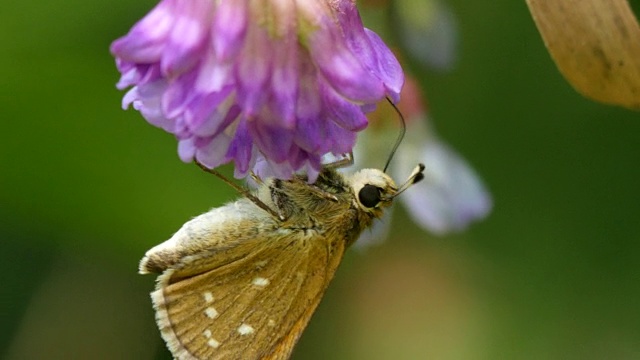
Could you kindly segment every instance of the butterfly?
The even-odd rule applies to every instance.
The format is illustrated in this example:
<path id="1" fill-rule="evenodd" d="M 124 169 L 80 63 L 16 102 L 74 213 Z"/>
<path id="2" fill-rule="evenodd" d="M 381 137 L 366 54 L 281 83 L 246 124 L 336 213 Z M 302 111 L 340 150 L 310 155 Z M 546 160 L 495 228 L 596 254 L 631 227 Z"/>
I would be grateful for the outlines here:
<path id="1" fill-rule="evenodd" d="M 402 186 L 398 187 L 392 179 L 381 170 L 363 169 L 351 175 L 343 175 L 333 166 L 324 166 L 315 183 L 309 184 L 305 176 L 299 175 L 289 180 L 274 179 L 258 180 L 259 186 L 254 192 L 238 189 L 246 195 L 236 201 L 214 209 L 190 220 L 168 240 L 150 249 L 140 262 L 139 273 L 159 273 L 156 288 L 151 296 L 160 332 L 173 356 L 178 359 L 288 359 L 335 273 L 347 248 L 355 242 L 363 230 L 371 226 L 374 220 L 381 217 L 385 208 L 391 205 L 395 197 L 423 177 L 424 165 L 420 164 Z M 203 168 L 223 178 L 218 172 Z"/>

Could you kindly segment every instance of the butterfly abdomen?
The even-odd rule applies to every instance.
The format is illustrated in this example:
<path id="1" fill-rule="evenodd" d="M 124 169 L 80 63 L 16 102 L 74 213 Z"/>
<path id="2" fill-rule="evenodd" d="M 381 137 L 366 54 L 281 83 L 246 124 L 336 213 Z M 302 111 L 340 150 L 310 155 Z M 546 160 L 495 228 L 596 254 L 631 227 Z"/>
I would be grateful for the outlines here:
<path id="1" fill-rule="evenodd" d="M 192 219 L 183 225 L 171 238 L 147 251 L 140 263 L 139 268 L 139 273 L 160 273 L 168 268 L 172 267 L 184 257 L 189 256 L 213 249 L 222 249 L 233 245 L 242 238 L 253 237 L 265 231 L 272 231 L 280 226 L 275 219 L 247 199 L 239 199 L 239 200 L 211 210 Z"/>

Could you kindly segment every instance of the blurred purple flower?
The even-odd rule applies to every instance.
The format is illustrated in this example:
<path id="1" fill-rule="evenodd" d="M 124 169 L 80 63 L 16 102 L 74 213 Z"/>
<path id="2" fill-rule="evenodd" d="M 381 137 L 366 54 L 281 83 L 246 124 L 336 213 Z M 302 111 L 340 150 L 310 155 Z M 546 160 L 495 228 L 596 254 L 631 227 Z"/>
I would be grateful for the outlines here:
<path id="1" fill-rule="evenodd" d="M 457 232 L 465 230 L 470 223 L 486 218 L 492 207 L 492 198 L 479 177 L 470 165 L 452 148 L 438 138 L 424 117 L 413 122 L 405 146 L 398 151 L 397 158 L 391 170 L 395 178 L 400 178 L 411 172 L 412 166 L 411 161 L 417 159 L 427 165 L 424 175 L 425 179 L 420 183 L 416 184 L 412 194 L 402 198 L 402 202 L 407 206 L 409 214 L 417 224 L 437 235 L 443 235 L 450 232 Z"/>
<path id="2" fill-rule="evenodd" d="M 458 53 L 458 28 L 456 16 L 446 0 L 395 0 L 391 3 L 393 19 L 393 25 L 398 34 L 398 39 L 403 49 L 413 58 L 430 67 L 443 71 L 451 70 L 454 66 Z"/>
<path id="3" fill-rule="evenodd" d="M 338 154 L 350 152 L 354 145 L 356 133 L 368 126 L 364 111 L 387 95 L 397 102 L 404 78 L 398 61 L 377 35 L 363 26 L 353 0 L 306 0 L 292 1 L 258 0 L 163 0 L 125 35 L 112 43 L 111 50 L 122 76 L 116 87 L 123 89 L 133 86 L 123 98 L 124 109 L 132 104 L 148 122 L 177 136 L 179 157 L 187 163 L 195 159 L 210 168 L 234 161 L 236 177 L 244 177 L 252 169 L 262 176 L 290 177 L 295 171 L 306 170 L 313 179 L 319 170 L 321 157 L 327 153 Z"/>
<path id="4" fill-rule="evenodd" d="M 492 209 L 492 198 L 479 177 L 473 169 L 455 150 L 439 139 L 427 122 L 427 117 L 423 116 L 408 121 L 406 138 L 398 149 L 389 169 L 393 179 L 404 179 L 413 169 L 418 161 L 425 164 L 424 179 L 398 198 L 399 202 L 405 206 L 409 215 L 416 224 L 434 234 L 442 236 L 448 233 L 464 231 L 471 223 L 484 219 Z M 372 140 L 367 131 L 360 136 L 355 151 L 356 168 L 369 167 L 380 167 L 385 155 L 376 156 L 373 148 L 381 146 L 380 136 Z M 383 220 L 375 223 L 371 231 L 364 233 L 358 243 L 364 245 L 379 242 L 385 238 L 390 228 L 391 212 L 387 211 Z M 389 141 L 385 143 L 384 150 L 388 151 L 394 139 L 389 136 Z"/>
<path id="5" fill-rule="evenodd" d="M 418 86 L 410 77 L 405 87 L 400 108 L 406 116 L 407 129 L 405 138 L 396 153 L 389 170 L 394 179 L 405 179 L 418 162 L 425 163 L 424 180 L 414 185 L 411 190 L 399 197 L 399 201 L 407 207 L 408 213 L 415 223 L 434 234 L 441 235 L 465 230 L 471 223 L 484 219 L 490 212 L 493 204 L 491 196 L 474 170 L 458 153 L 438 137 L 430 123 L 422 103 Z M 375 116 L 369 129 L 360 136 L 354 154 L 356 168 L 369 167 L 381 167 L 397 135 L 397 131 L 392 131 L 389 125 L 391 114 L 385 114 L 381 116 Z M 390 214 L 374 225 L 371 232 L 364 233 L 358 243 L 365 245 L 378 242 L 386 237 L 389 230 Z"/>

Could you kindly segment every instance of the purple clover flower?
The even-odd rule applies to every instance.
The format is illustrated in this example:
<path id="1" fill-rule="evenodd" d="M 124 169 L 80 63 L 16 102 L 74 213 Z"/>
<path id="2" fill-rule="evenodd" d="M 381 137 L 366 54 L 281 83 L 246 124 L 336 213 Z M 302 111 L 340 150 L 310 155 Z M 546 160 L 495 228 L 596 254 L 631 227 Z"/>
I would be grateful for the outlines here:
<path id="1" fill-rule="evenodd" d="M 386 96 L 397 102 L 404 78 L 399 62 L 377 35 L 363 26 L 353 0 L 163 0 L 132 28 L 128 34 L 112 43 L 111 50 L 122 76 L 116 87 L 120 89 L 131 88 L 123 99 L 123 109 L 132 104 L 148 122 L 177 136 L 179 157 L 187 163 L 195 159 L 210 168 L 233 161 L 235 165 L 235 177 L 245 177 L 251 169 L 261 175 L 288 178 L 296 171 L 305 170 L 313 181 L 321 167 L 320 158 L 327 153 L 338 155 L 352 150 L 357 132 L 365 128 L 368 123 L 364 113 Z"/>

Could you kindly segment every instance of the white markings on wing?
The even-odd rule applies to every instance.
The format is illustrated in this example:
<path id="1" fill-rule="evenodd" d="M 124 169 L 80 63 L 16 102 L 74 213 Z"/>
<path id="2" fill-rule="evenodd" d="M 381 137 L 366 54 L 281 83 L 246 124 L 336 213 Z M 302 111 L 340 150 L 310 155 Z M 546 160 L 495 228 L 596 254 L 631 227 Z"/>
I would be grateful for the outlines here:
<path id="1" fill-rule="evenodd" d="M 212 338 L 210 338 L 207 343 L 210 347 L 214 348 L 218 348 L 220 345 L 220 343 L 216 340 Z"/>
<path id="2" fill-rule="evenodd" d="M 220 342 L 213 338 L 212 339 L 212 334 L 211 330 L 207 329 L 203 332 L 204 337 L 208 339 L 207 343 L 210 347 L 214 348 L 218 348 L 220 346 Z"/>
<path id="3" fill-rule="evenodd" d="M 270 282 L 267 278 L 259 277 L 257 277 L 253 279 L 252 284 L 258 286 L 263 287 L 267 286 Z"/>
<path id="4" fill-rule="evenodd" d="M 237 330 L 240 335 L 247 335 L 251 334 L 255 332 L 254 328 L 249 325 L 243 323 L 240 326 Z"/>
<path id="5" fill-rule="evenodd" d="M 216 310 L 216 309 L 210 306 L 205 309 L 205 315 L 211 319 L 215 319 L 219 314 Z"/>

